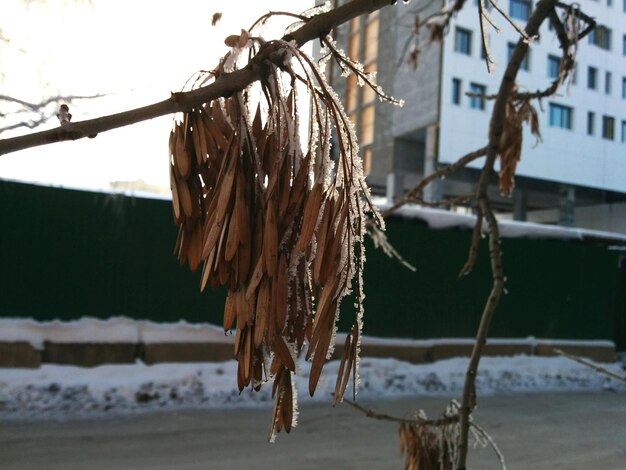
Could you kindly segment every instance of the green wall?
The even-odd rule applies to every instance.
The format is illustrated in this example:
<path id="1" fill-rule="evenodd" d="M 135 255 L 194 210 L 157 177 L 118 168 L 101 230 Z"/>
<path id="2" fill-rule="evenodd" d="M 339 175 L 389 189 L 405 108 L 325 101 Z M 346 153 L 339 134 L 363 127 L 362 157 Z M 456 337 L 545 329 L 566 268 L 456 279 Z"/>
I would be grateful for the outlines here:
<path id="1" fill-rule="evenodd" d="M 202 296 L 199 291 L 199 275 L 178 264 L 173 252 L 177 229 L 174 225 L 169 201 L 128 197 L 83 191 L 67 190 L 5 182 L 0 182 L 0 213 L 3 219 L 0 234 L 0 278 L 2 282 L 2 294 L 0 298 L 0 316 L 30 316 L 39 320 L 61 319 L 66 320 L 89 316 L 100 318 L 122 315 L 140 319 L 149 318 L 158 321 L 176 321 L 182 318 L 192 322 L 220 321 L 225 292 L 211 292 L 210 286 Z"/>
<path id="2" fill-rule="evenodd" d="M 450 336 L 474 336 L 486 298 L 492 288 L 486 239 L 481 241 L 477 263 L 472 273 L 457 280 L 457 275 L 466 260 L 471 236 L 468 230 L 430 230 L 418 220 L 396 218 L 387 222 L 388 237 L 394 247 L 418 269 L 413 273 L 368 245 L 365 279 L 366 291 L 366 333 L 420 338 Z M 490 337 L 525 337 L 530 335 L 541 337 L 583 339 L 614 338 L 614 320 L 618 282 L 617 253 L 604 247 L 572 241 L 512 238 L 505 238 L 500 242 L 506 279 L 506 290 L 491 326 Z"/>
<path id="3" fill-rule="evenodd" d="M 103 318 L 120 315 L 157 321 L 220 322 L 225 291 L 208 289 L 203 295 L 199 291 L 199 275 L 178 264 L 173 252 L 176 233 L 169 201 L 44 187 L 0 180 L 0 212 L 2 216 L 0 235 L 0 317 L 32 317 L 39 320 L 72 319 L 88 316 Z M 491 337 L 524 337 L 528 336 L 583 339 L 613 339 L 624 349 L 624 331 L 626 276 L 618 267 L 618 253 L 600 245 L 560 240 L 502 239 L 502 248 L 507 290 L 492 324 Z M 473 336 L 491 284 L 485 240 L 481 245 L 477 265 L 471 274 L 457 281 L 457 274 L 466 259 L 471 232 L 464 230 L 430 230 L 417 220 L 397 218 L 388 221 L 388 237 L 397 250 L 418 269 L 413 273 L 368 244 L 365 278 L 366 304 L 365 333 L 370 335 L 419 338 Z M 345 300 L 340 325 L 345 329 L 352 321 L 351 301 Z"/>

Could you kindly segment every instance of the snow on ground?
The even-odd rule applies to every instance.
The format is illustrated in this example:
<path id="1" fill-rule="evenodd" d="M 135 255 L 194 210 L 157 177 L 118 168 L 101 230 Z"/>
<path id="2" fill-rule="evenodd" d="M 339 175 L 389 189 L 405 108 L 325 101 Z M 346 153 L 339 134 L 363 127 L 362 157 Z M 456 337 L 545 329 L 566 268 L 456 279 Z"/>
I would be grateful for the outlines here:
<path id="1" fill-rule="evenodd" d="M 148 366 L 142 363 L 127 365 L 107 365 L 91 368 L 55 365 L 44 365 L 38 369 L 16 369 L 0 368 L 0 419 L 17 420 L 30 420 L 90 418 L 166 409 L 271 406 L 271 384 L 266 384 L 259 393 L 245 389 L 240 395 L 236 387 L 236 362 L 229 361 L 218 363 L 173 363 Z M 626 392 L 626 383 L 606 377 L 582 365 L 562 357 L 515 356 L 511 357 L 486 357 L 482 359 L 477 384 L 478 394 L 513 394 L 517 393 L 610 390 L 622 393 Z M 365 358 L 361 360 L 358 399 L 381 399 L 421 395 L 459 397 L 461 393 L 467 358 L 454 358 L 433 363 L 416 365 L 392 359 Z M 328 362 L 314 399 L 308 398 L 308 365 L 301 361 L 295 379 L 301 404 L 311 400 L 330 401 L 338 365 L 337 361 Z M 616 363 L 603 365 L 608 369 L 624 375 L 624 365 Z"/>

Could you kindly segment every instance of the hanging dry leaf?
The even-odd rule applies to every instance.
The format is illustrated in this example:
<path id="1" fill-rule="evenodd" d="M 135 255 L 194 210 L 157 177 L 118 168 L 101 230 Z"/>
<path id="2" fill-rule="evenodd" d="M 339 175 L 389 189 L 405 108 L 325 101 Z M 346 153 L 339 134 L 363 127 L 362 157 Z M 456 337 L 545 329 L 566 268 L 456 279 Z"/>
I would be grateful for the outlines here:
<path id="1" fill-rule="evenodd" d="M 203 263 L 200 287 L 226 285 L 227 291 L 223 322 L 225 332 L 236 327 L 234 354 L 238 362 L 236 382 L 240 390 L 248 386 L 256 390 L 261 387 L 264 377 L 274 381 L 275 406 L 269 436 L 283 429 L 289 431 L 294 424 L 295 400 L 292 375 L 296 371 L 294 358 L 308 343 L 308 356 L 312 359 L 309 392 L 314 393 L 325 363 L 333 350 L 340 302 L 356 283 L 358 309 L 341 364 L 334 401 L 341 400 L 350 376 L 357 377 L 358 346 L 362 324 L 362 282 L 365 209 L 374 210 L 365 182 L 352 125 L 313 60 L 289 43 L 275 40 L 267 44 L 279 51 L 277 57 L 293 57 L 292 61 L 281 59 L 279 67 L 268 61 L 260 95 L 250 87 L 227 98 L 220 98 L 190 110 L 177 119 L 169 138 L 171 183 L 175 221 L 181 226 L 176 248 L 179 259 L 194 268 Z M 304 82 L 314 101 L 309 146 L 303 150 L 300 142 L 299 103 L 295 81 Z M 251 47 L 250 34 L 243 29 L 240 35 L 229 36 L 225 42 L 230 47 Z M 335 133 L 339 155 L 334 162 L 330 157 L 330 136 Z M 290 68 L 293 61 L 303 67 L 297 73 Z M 211 77 L 202 77 L 195 83 L 206 83 Z"/>

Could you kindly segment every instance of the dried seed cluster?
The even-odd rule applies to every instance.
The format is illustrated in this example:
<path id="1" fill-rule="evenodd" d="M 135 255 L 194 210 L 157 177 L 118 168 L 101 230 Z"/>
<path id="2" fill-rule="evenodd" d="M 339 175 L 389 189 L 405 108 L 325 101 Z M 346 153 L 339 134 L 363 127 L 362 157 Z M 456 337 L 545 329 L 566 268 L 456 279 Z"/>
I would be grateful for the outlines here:
<path id="1" fill-rule="evenodd" d="M 459 404 L 454 400 L 447 405 L 442 418 L 435 420 L 428 420 L 425 413 L 421 409 L 417 414 L 414 421 L 401 423 L 399 430 L 400 451 L 405 455 L 405 470 L 451 470 L 455 467 L 458 457 L 460 437 Z"/>
<path id="2" fill-rule="evenodd" d="M 295 357 L 303 349 L 312 362 L 309 381 L 309 392 L 313 396 L 325 361 L 333 351 L 340 301 L 351 289 L 352 280 L 356 276 L 358 287 L 356 291 L 357 312 L 353 329 L 347 337 L 334 399 L 341 400 L 351 374 L 356 379 L 362 309 L 363 240 L 366 210 L 374 211 L 364 179 L 353 130 L 334 92 L 328 87 L 313 61 L 290 43 L 276 41 L 263 44 L 282 54 L 262 63 L 266 73 L 259 89 L 247 89 L 228 98 L 221 98 L 189 111 L 175 120 L 169 141 L 171 186 L 175 222 L 181 226 L 175 248 L 181 263 L 187 262 L 193 271 L 202 265 L 201 287 L 225 285 L 228 290 L 223 319 L 225 332 L 236 328 L 234 353 L 238 363 L 237 382 L 240 390 L 248 386 L 258 390 L 265 381 L 273 378 L 274 413 L 270 429 L 270 437 L 283 428 L 288 432 L 295 423 L 295 396 L 292 377 L 296 371 Z M 297 82 L 304 84 L 311 98 L 311 123 L 306 150 L 301 147 Z M 331 161 L 331 135 L 336 143 L 336 161 Z M 212 77 L 203 76 L 197 82 L 204 83 Z M 217 76 L 223 69 L 210 73 Z"/>

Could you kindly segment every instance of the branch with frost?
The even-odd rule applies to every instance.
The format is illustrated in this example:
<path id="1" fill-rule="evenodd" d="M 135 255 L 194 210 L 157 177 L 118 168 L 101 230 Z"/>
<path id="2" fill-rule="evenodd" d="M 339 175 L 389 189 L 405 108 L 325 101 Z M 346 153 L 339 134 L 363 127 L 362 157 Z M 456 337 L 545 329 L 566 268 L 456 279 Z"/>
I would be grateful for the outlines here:
<path id="1" fill-rule="evenodd" d="M 126 126 L 165 115 L 188 111 L 194 107 L 221 97 L 228 97 L 242 90 L 265 75 L 267 68 L 264 61 L 271 61 L 281 67 L 284 58 L 280 51 L 280 42 L 262 48 L 245 68 L 222 74 L 211 84 L 186 92 L 171 93 L 170 98 L 147 106 L 89 120 L 70 123 L 61 127 L 45 131 L 33 133 L 18 137 L 0 140 L 0 155 L 28 148 L 64 141 L 79 139 L 117 128 Z M 390 4 L 389 0 L 354 0 L 327 12 L 310 17 L 298 28 L 292 31 L 282 39 L 287 42 L 293 41 L 299 47 L 312 40 L 324 37 L 335 27 L 355 17 L 378 10 Z"/>
<path id="2" fill-rule="evenodd" d="M 490 325 L 504 290 L 504 275 L 500 250 L 500 237 L 498 224 L 487 193 L 487 189 L 494 171 L 495 160 L 507 150 L 504 146 L 510 141 L 504 137 L 513 132 L 521 132 L 521 127 L 510 130 L 511 117 L 507 113 L 528 113 L 528 109 L 521 110 L 511 105 L 511 100 L 519 99 L 516 89 L 515 81 L 523 59 L 529 49 L 528 39 L 536 36 L 543 21 L 547 18 L 554 22 L 557 0 L 543 0 L 538 3 L 514 49 L 504 74 L 497 94 L 492 97 L 495 101 L 489 125 L 488 145 L 463 157 L 453 164 L 443 168 L 426 177 L 404 196 L 382 214 L 388 216 L 413 199 L 419 196 L 425 186 L 435 179 L 465 166 L 471 161 L 482 156 L 486 157 L 475 194 L 477 219 L 473 231 L 467 260 L 459 275 L 468 274 L 474 266 L 484 225 L 488 234 L 488 241 L 492 281 L 492 287 L 484 306 L 473 349 L 466 372 L 461 405 L 458 410 L 460 418 L 460 434 L 458 442 L 458 455 L 455 459 L 457 469 L 466 469 L 468 442 L 471 426 L 471 415 L 476 405 L 475 383 L 479 363 Z M 559 22 L 563 33 L 559 35 L 565 58 L 570 48 L 576 46 L 577 41 L 581 36 L 576 29 L 572 35 L 572 17 L 581 18 L 581 14 L 570 12 L 564 17 L 568 27 Z M 573 61 L 561 69 L 556 81 L 546 92 L 554 93 L 571 69 Z M 520 120 L 529 120 L 532 126 L 537 125 L 536 119 L 524 117 Z M 407 454 L 407 463 L 413 457 Z M 527 100 L 533 97 L 522 95 Z"/>
<path id="3" fill-rule="evenodd" d="M 479 363 L 486 340 L 490 324 L 504 290 L 504 277 L 500 249 L 500 240 L 498 224 L 490 204 L 487 190 L 496 159 L 500 151 L 501 139 L 504 132 L 505 118 L 509 98 L 515 87 L 515 81 L 523 59 L 529 47 L 527 41 L 520 39 L 516 45 L 501 81 L 497 99 L 495 101 L 489 127 L 489 141 L 487 148 L 486 160 L 481 173 L 476 194 L 478 204 L 477 208 L 479 216 L 476 226 L 481 225 L 478 230 L 482 229 L 482 216 L 488 225 L 490 262 L 493 284 L 482 314 L 474 345 L 467 368 L 460 410 L 461 424 L 460 450 L 457 465 L 458 470 L 466 468 L 470 419 L 471 414 L 476 405 L 475 383 Z M 526 26 L 525 33 L 529 38 L 537 35 L 541 24 L 554 10 L 557 0 L 541 0 L 537 4 Z M 471 245 L 477 249 L 479 240 L 473 240 Z"/>
<path id="4" fill-rule="evenodd" d="M 387 421 L 399 423 L 412 424 L 424 426 L 438 426 L 456 423 L 459 421 L 458 415 L 446 416 L 436 419 L 428 419 L 418 416 L 410 418 L 403 418 L 383 413 L 377 412 L 370 408 L 367 408 L 353 401 L 344 398 L 342 402 L 349 405 L 366 416 L 378 420 Z"/>

